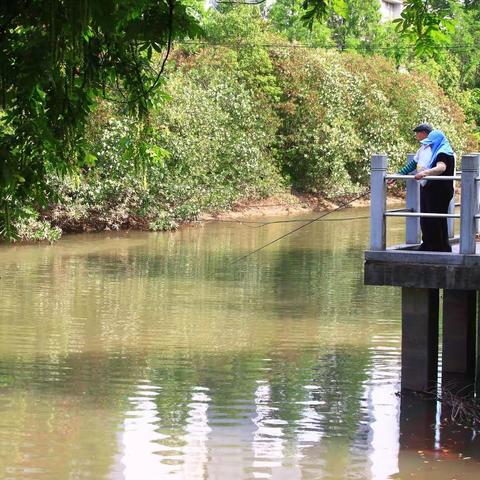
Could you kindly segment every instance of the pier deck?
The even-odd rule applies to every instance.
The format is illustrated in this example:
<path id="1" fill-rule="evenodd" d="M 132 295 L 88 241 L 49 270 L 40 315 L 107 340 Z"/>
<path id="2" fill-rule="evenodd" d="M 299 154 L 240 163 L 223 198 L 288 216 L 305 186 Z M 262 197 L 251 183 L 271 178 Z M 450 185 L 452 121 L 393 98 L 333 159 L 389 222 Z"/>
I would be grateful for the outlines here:
<path id="1" fill-rule="evenodd" d="M 480 242 L 476 242 L 476 254 L 459 254 L 459 244 L 452 242 L 452 253 L 430 252 L 423 252 L 412 250 L 412 245 L 397 245 L 382 251 L 366 250 L 365 255 L 364 282 L 368 285 L 379 285 L 418 288 L 452 289 L 459 290 L 480 290 Z"/>

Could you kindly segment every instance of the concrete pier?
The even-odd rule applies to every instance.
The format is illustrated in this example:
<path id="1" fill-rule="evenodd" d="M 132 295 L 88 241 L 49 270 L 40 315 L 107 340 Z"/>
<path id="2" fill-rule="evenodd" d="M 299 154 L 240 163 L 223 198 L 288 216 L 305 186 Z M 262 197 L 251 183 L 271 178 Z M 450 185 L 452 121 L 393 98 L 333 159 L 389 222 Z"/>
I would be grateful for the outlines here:
<path id="1" fill-rule="evenodd" d="M 443 181 L 447 179 L 461 182 L 461 199 L 460 212 L 455 214 L 453 205 L 448 214 L 428 214 L 419 211 L 418 184 L 411 176 L 387 175 L 388 160 L 385 155 L 372 156 L 371 189 L 371 245 L 365 255 L 364 284 L 402 287 L 402 390 L 430 391 L 437 386 L 440 320 L 442 319 L 442 375 L 460 375 L 466 384 L 478 383 L 477 394 L 480 394 L 480 331 L 477 303 L 477 292 L 480 288 L 480 246 L 476 239 L 476 229 L 479 224 L 479 200 L 478 195 L 480 154 L 462 156 L 462 175 L 452 177 L 428 177 L 429 181 Z M 418 218 L 443 216 L 451 221 L 460 220 L 460 236 L 452 240 L 452 253 L 414 251 L 420 237 Z M 389 212 L 386 208 L 386 181 L 390 178 L 407 180 L 407 194 L 406 209 Z M 405 244 L 387 247 L 387 218 L 391 216 L 404 216 L 406 220 L 406 233 Z"/>
<path id="2" fill-rule="evenodd" d="M 448 373 L 472 374 L 475 370 L 476 328 L 476 315 L 477 291 L 457 290 L 445 290 L 443 298 L 443 337 L 442 360 L 443 372 Z"/>
<path id="3" fill-rule="evenodd" d="M 430 391 L 434 389 L 437 383 L 438 343 L 439 325 L 438 321 L 439 305 L 439 293 L 437 289 L 413 288 L 402 288 L 402 388 L 420 391 Z"/>

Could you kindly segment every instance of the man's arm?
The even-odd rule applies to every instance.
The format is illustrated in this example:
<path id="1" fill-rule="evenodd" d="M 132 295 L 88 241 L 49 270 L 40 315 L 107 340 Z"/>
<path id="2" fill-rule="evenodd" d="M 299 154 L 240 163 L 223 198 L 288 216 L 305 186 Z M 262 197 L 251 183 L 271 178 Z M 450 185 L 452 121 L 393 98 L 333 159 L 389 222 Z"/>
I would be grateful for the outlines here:
<path id="1" fill-rule="evenodd" d="M 417 168 L 417 161 L 414 159 L 412 160 L 399 170 L 398 174 L 401 175 L 406 175 L 413 171 Z"/>
<path id="2" fill-rule="evenodd" d="M 419 172 L 415 175 L 415 180 L 420 180 L 428 176 L 437 176 L 442 174 L 446 169 L 447 168 L 445 163 L 440 161 L 438 161 L 436 166 L 430 169 L 423 170 Z"/>

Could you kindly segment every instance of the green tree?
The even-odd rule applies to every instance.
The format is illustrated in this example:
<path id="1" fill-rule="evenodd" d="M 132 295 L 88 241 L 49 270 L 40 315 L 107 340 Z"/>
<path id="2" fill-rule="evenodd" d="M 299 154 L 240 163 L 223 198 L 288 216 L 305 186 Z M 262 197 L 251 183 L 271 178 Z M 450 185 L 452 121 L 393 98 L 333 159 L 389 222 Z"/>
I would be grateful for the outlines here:
<path id="1" fill-rule="evenodd" d="M 329 47 L 335 45 L 332 38 L 332 31 L 324 21 L 313 20 L 310 29 L 303 19 L 304 13 L 303 0 L 276 0 L 268 10 L 268 18 L 272 27 L 278 32 L 284 34 L 289 41 L 297 41 L 315 47 Z"/>
<path id="2" fill-rule="evenodd" d="M 280 92 L 276 84 L 276 80 L 273 73 L 273 67 L 269 57 L 267 45 L 273 43 L 278 43 L 278 38 L 272 36 L 267 23 L 263 16 L 259 6 L 240 5 L 226 9 L 223 13 L 212 9 L 207 14 L 203 25 L 206 37 L 209 42 L 222 45 L 226 47 L 231 46 L 230 64 L 238 76 L 257 97 L 265 96 L 272 99 L 278 98 Z"/>
<path id="3" fill-rule="evenodd" d="M 98 97 L 109 95 L 128 112 L 145 115 L 162 80 L 162 73 L 174 38 L 198 34 L 197 22 L 192 14 L 192 5 L 180 0 L 131 0 L 127 1 L 61 0 L 21 0 L 0 2 L 0 99 L 1 103 L 0 132 L 0 235 L 12 235 L 11 217 L 20 214 L 24 205 L 44 203 L 51 195 L 46 180 L 50 171 L 64 172 L 79 166 L 91 164 L 95 158 L 84 148 L 83 133 L 88 117 L 94 109 Z M 153 60 L 154 51 L 163 56 L 159 66 L 155 70 Z"/>
<path id="4" fill-rule="evenodd" d="M 454 34 L 451 46 L 452 54 L 456 57 L 460 75 L 460 86 L 464 88 L 480 88 L 480 37 L 478 34 L 480 27 L 480 3 L 476 3 L 478 7 L 474 8 L 473 4 L 468 8 L 461 10 L 457 13 L 457 27 Z"/>
<path id="5" fill-rule="evenodd" d="M 380 5 L 378 0 L 345 0 L 345 9 L 340 16 L 333 9 L 329 16 L 328 23 L 333 32 L 333 37 L 338 48 L 342 49 L 355 48 L 363 48 L 367 49 L 372 45 L 379 30 L 381 17 L 379 7 Z"/>
<path id="6" fill-rule="evenodd" d="M 395 58 L 397 65 L 426 73 L 440 85 L 448 96 L 461 105 L 466 112 L 468 120 L 478 125 L 480 121 L 479 89 L 480 85 L 480 40 L 478 33 L 480 26 L 480 5 L 478 1 L 461 3 L 455 0 L 432 0 L 428 2 L 417 2 L 425 7 L 425 16 L 418 10 L 414 10 L 414 2 L 410 3 L 397 25 L 397 30 L 393 32 L 389 24 L 382 29 L 381 41 L 382 49 L 380 53 L 386 56 Z M 446 28 L 442 23 L 444 17 L 450 26 Z"/>
<path id="7" fill-rule="evenodd" d="M 454 23 L 453 18 L 455 7 L 460 3 L 456 0 L 406 0 L 404 3 L 404 8 L 400 19 L 396 20 L 399 30 L 405 37 L 415 40 L 415 50 L 417 54 L 431 53 L 440 45 L 445 45 L 450 43 L 451 35 L 454 31 Z"/>
<path id="8" fill-rule="evenodd" d="M 316 17 L 310 18 L 309 13 L 305 13 L 305 2 L 301 0 L 277 0 L 268 11 L 268 17 L 273 27 L 278 31 L 286 34 L 289 40 L 296 40 L 311 46 L 323 47 L 336 46 L 341 49 L 352 48 L 368 48 L 374 40 L 380 26 L 379 0 L 343 0 L 339 2 L 326 2 L 325 7 L 322 14 Z"/>
<path id="9" fill-rule="evenodd" d="M 459 10 L 472 10 L 477 12 L 480 8 L 479 0 L 403 0 L 404 7 L 400 19 L 396 20 L 399 30 L 403 36 L 412 39 L 415 44 L 416 53 L 420 55 L 426 53 L 433 53 L 438 46 L 448 44 L 454 31 L 454 18 Z M 316 19 L 324 19 L 333 13 L 344 20 L 349 16 L 349 4 L 356 9 L 365 2 L 358 2 L 358 6 L 349 0 L 304 0 L 303 7 L 305 12 L 303 18 L 306 24 L 311 28 Z"/>

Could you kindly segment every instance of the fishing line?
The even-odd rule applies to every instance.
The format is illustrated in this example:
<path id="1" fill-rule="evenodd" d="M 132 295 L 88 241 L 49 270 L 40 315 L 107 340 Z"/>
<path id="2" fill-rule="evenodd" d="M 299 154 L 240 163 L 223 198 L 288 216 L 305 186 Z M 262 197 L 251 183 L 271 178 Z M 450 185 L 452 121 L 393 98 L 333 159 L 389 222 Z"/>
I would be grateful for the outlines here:
<path id="1" fill-rule="evenodd" d="M 308 218 L 306 219 L 293 219 L 287 220 L 265 221 L 234 220 L 215 219 L 209 220 L 205 223 L 229 223 L 240 224 L 247 227 L 252 228 L 260 228 L 266 226 L 277 224 L 306 222 L 313 219 Z M 326 219 L 325 222 L 339 222 L 357 220 L 361 220 L 370 218 L 370 215 L 365 215 L 363 216 L 347 217 Z"/>
<path id="2" fill-rule="evenodd" d="M 290 231 L 273 240 L 262 246 L 252 251 L 247 254 L 242 256 L 230 263 L 232 265 L 237 263 L 264 249 L 273 244 L 294 233 L 300 230 L 325 217 L 330 214 L 340 210 L 341 209 L 346 207 L 355 201 L 360 199 L 371 193 L 369 188 L 360 195 L 334 209 L 327 212 Z"/>
<path id="3" fill-rule="evenodd" d="M 303 222 L 314 219 L 292 219 L 290 220 L 281 220 L 266 222 L 257 222 L 262 224 L 257 228 L 261 227 L 275 224 L 288 223 L 296 223 Z M 360 216 L 340 218 L 334 218 L 323 220 L 326 222 L 339 222 L 355 220 L 359 220 L 371 218 L 369 214 L 364 216 Z M 347 206 L 347 204 L 344 205 Z M 332 212 L 327 212 L 330 213 Z"/>

